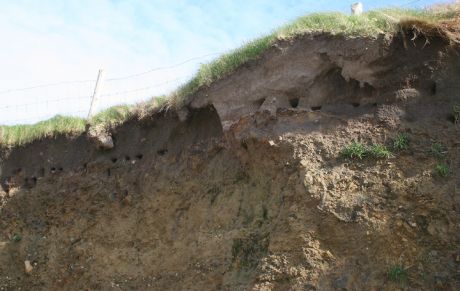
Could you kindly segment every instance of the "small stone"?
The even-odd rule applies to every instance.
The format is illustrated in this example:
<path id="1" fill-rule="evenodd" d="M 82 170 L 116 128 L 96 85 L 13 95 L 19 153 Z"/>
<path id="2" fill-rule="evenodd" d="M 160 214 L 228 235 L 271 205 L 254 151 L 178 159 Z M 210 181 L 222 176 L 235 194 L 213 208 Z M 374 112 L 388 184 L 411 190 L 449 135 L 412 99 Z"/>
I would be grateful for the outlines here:
<path id="1" fill-rule="evenodd" d="M 24 263 L 25 267 L 25 271 L 28 275 L 29 274 L 33 271 L 33 267 L 30 261 L 28 260 L 27 259 Z"/>
<path id="2" fill-rule="evenodd" d="M 6 242 L 0 242 L 0 251 L 6 248 L 6 247 L 8 243 Z"/>

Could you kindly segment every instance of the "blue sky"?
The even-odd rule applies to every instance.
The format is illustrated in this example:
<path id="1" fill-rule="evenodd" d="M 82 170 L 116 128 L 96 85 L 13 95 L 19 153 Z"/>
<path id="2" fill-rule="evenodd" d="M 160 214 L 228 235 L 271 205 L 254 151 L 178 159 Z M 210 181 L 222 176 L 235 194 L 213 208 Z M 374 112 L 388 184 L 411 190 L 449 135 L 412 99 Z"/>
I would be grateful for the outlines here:
<path id="1" fill-rule="evenodd" d="M 151 96 L 169 91 L 189 78 L 202 62 L 207 62 L 221 53 L 237 47 L 246 41 L 269 32 L 279 26 L 309 12 L 324 11 L 340 11 L 349 14 L 349 6 L 354 1 L 248 0 L 193 0 L 162 0 L 140 1 L 108 0 L 70 0 L 48 1 L 1 0 L 0 34 L 2 39 L 0 50 L 0 123 L 5 124 L 33 122 L 59 113 L 84 115 L 89 106 L 88 99 L 93 89 L 94 82 L 54 86 L 29 90 L 4 92 L 13 89 L 64 81 L 96 79 L 98 69 L 104 68 L 106 79 L 121 77 L 146 71 L 152 68 L 171 66 L 192 58 L 201 57 L 171 69 L 157 71 L 134 78 L 104 83 L 103 91 L 106 96 L 101 97 L 100 108 L 122 102 L 133 103 Z M 440 1 L 423 0 L 417 1 L 405 0 L 393 1 L 363 1 L 365 10 L 386 6 L 423 7 Z"/>

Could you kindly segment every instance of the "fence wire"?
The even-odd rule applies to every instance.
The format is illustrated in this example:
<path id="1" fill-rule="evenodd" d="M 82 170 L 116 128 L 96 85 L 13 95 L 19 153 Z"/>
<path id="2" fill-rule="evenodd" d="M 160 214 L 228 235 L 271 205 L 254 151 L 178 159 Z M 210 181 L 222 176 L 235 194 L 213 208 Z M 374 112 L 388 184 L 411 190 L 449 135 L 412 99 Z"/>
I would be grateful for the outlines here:
<path id="1" fill-rule="evenodd" d="M 81 80 L 56 82 L 20 88 L 8 89 L 0 91 L 0 124 L 8 125 L 33 123 L 50 118 L 58 114 L 63 115 L 86 117 L 91 105 L 96 79 L 92 80 Z M 138 73 L 125 76 L 105 79 L 99 96 L 98 105 L 95 111 L 99 111 L 114 105 L 125 104 L 132 104 L 146 100 L 155 96 L 167 94 L 191 78 L 192 74 L 185 74 L 184 72 L 194 72 L 199 64 L 204 61 L 208 61 L 212 57 L 221 53 L 212 53 L 191 58 L 176 64 L 154 68 Z"/>

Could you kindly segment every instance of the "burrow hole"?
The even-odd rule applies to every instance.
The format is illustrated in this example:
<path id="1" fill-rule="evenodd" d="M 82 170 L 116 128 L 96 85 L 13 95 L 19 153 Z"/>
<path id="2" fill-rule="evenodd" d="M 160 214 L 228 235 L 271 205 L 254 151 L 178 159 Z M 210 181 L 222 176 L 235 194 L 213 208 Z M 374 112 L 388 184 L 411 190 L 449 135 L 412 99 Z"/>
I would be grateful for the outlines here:
<path id="1" fill-rule="evenodd" d="M 117 158 L 113 158 L 111 159 L 112 163 L 115 163 L 119 160 Z"/>
<path id="2" fill-rule="evenodd" d="M 312 106 L 311 109 L 313 111 L 320 111 L 322 108 L 322 106 Z"/>
<path id="3" fill-rule="evenodd" d="M 437 83 L 435 82 L 434 81 L 431 85 L 431 86 L 430 90 L 432 95 L 435 95 L 437 91 Z"/>
<path id="4" fill-rule="evenodd" d="M 130 161 L 131 159 L 129 156 L 125 156 L 125 161 Z"/>
<path id="5" fill-rule="evenodd" d="M 354 102 L 350 104 L 355 108 L 359 107 L 360 105 L 360 103 L 358 102 Z"/>
<path id="6" fill-rule="evenodd" d="M 299 104 L 299 98 L 292 98 L 288 100 L 290 101 L 289 102 L 292 108 L 297 108 Z"/>
<path id="7" fill-rule="evenodd" d="M 157 154 L 161 156 L 165 155 L 168 151 L 167 149 L 161 149 L 157 151 Z"/>
<path id="8" fill-rule="evenodd" d="M 111 175 L 111 169 L 110 168 L 106 170 L 108 171 L 106 172 L 108 177 L 112 176 Z"/>
<path id="9" fill-rule="evenodd" d="M 143 154 L 138 154 L 134 157 L 137 157 L 135 158 L 139 160 L 143 159 Z"/>

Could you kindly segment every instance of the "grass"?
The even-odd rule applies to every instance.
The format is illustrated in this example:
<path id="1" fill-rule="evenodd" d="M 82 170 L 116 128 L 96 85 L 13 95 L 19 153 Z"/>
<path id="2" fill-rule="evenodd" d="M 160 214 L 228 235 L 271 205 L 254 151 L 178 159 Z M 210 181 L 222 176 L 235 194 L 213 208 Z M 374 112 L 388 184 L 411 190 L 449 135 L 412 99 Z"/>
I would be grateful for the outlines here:
<path id="1" fill-rule="evenodd" d="M 460 10 L 458 6 L 438 6 L 431 9 L 420 10 L 400 9 L 382 9 L 367 12 L 360 16 L 349 16 L 339 13 L 315 13 L 301 17 L 289 24 L 275 30 L 270 34 L 249 42 L 241 47 L 224 54 L 217 59 L 207 64 L 203 64 L 193 78 L 168 96 L 153 97 L 152 102 L 146 102 L 139 106 L 117 106 L 106 110 L 93 117 L 88 123 L 92 126 L 110 127 L 124 122 L 135 114 L 142 116 L 154 112 L 156 108 L 179 108 L 187 104 L 191 96 L 201 89 L 209 86 L 214 82 L 227 76 L 249 61 L 257 59 L 278 41 L 289 40 L 306 34 L 319 33 L 352 37 L 375 37 L 382 33 L 394 34 L 401 30 L 402 26 L 413 27 L 412 21 L 426 26 L 435 27 L 437 22 L 454 18 Z M 0 144 L 10 146 L 22 145 L 38 139 L 63 134 L 74 134 L 84 132 L 86 121 L 79 118 L 57 116 L 49 120 L 30 125 L 1 126 Z M 365 154 L 355 147 L 349 154 L 358 158 L 363 158 Z M 374 154 L 383 156 L 388 154 L 382 149 L 378 149 Z M 359 150 L 354 154 L 353 150 Z"/>
<path id="2" fill-rule="evenodd" d="M 361 143 L 355 141 L 348 145 L 342 150 L 341 155 L 346 158 L 353 159 L 360 159 L 360 160 L 364 158 L 368 152 L 366 146 L 365 146 Z"/>
<path id="3" fill-rule="evenodd" d="M 399 133 L 395 138 L 393 142 L 393 149 L 398 151 L 402 151 L 408 149 L 409 145 L 409 138 L 407 134 L 403 133 Z"/>
<path id="4" fill-rule="evenodd" d="M 449 174 L 450 170 L 448 165 L 444 163 L 440 163 L 436 166 L 435 170 L 437 174 L 441 177 L 447 177 Z"/>
<path id="5" fill-rule="evenodd" d="M 385 146 L 383 145 L 376 144 L 371 146 L 368 149 L 369 156 L 371 156 L 378 159 L 387 159 L 391 157 L 392 155 L 391 151 Z"/>
<path id="6" fill-rule="evenodd" d="M 123 123 L 129 119 L 132 115 L 132 111 L 131 106 L 125 105 L 121 105 L 117 106 L 114 106 L 100 112 L 94 116 L 89 120 L 89 124 L 95 127 L 97 126 L 106 128 L 110 128 Z"/>
<path id="7" fill-rule="evenodd" d="M 67 117 L 58 115 L 48 120 L 39 122 L 33 125 L 0 126 L 0 144 L 8 146 L 20 146 L 31 142 L 35 140 L 39 140 L 48 137 L 54 137 L 63 134 L 68 135 L 79 134 L 85 131 L 85 126 L 86 122 L 84 119 L 76 117 Z"/>
<path id="8" fill-rule="evenodd" d="M 19 234 L 15 234 L 11 237 L 11 241 L 16 243 L 21 241 L 22 240 L 22 236 Z"/>
<path id="9" fill-rule="evenodd" d="M 408 276 L 407 271 L 402 265 L 394 265 L 396 266 L 392 266 L 388 271 L 388 276 L 389 280 L 396 283 L 403 284 L 407 281 Z"/>
<path id="10" fill-rule="evenodd" d="M 430 154 L 436 158 L 439 159 L 443 158 L 446 153 L 446 152 L 443 145 L 441 143 L 435 142 L 433 143 L 432 144 L 430 150 Z"/>
<path id="11" fill-rule="evenodd" d="M 374 144 L 370 146 L 362 145 L 364 144 L 354 141 L 352 143 L 344 147 L 344 148 L 341 152 L 342 156 L 349 159 L 362 159 L 366 157 L 371 157 L 377 159 L 389 159 L 392 155 L 391 151 L 387 147 L 383 145 L 378 144 Z"/>

